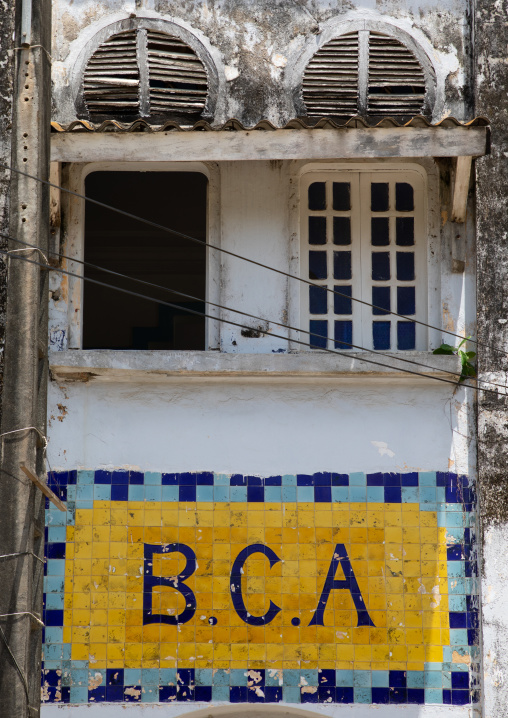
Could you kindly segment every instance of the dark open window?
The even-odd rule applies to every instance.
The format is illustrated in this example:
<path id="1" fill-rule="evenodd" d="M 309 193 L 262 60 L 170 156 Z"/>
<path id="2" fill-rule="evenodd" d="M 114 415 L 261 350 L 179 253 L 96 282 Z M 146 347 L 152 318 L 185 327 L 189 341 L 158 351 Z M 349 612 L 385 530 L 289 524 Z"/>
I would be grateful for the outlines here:
<path id="1" fill-rule="evenodd" d="M 87 282 L 84 289 L 83 349 L 205 350 L 205 319 L 189 313 L 185 309 L 204 312 L 206 287 L 206 250 L 204 246 L 146 225 L 91 203 L 87 203 L 85 221 L 85 261 L 144 281 L 163 286 L 174 291 L 163 291 L 86 267 L 85 276 L 178 305 L 172 308 Z M 85 179 L 87 196 L 206 242 L 207 214 L 207 179 L 203 174 L 194 172 L 94 172 Z M 198 299 L 188 299 L 173 292 L 183 292 Z"/>

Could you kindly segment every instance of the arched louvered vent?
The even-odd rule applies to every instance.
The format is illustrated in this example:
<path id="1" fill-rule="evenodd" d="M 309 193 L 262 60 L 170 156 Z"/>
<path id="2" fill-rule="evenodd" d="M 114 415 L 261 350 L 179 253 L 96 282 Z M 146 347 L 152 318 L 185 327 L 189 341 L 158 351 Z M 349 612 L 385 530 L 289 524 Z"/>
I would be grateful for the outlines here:
<path id="1" fill-rule="evenodd" d="M 330 41 L 321 47 L 312 58 L 305 69 L 302 86 L 304 102 L 308 116 L 348 116 L 355 115 L 408 117 L 424 112 L 426 96 L 426 77 L 420 62 L 409 48 L 396 38 L 369 30 L 360 31 L 343 35 Z"/>
<path id="2" fill-rule="evenodd" d="M 325 44 L 313 57 L 305 70 L 303 82 L 303 98 L 309 115 L 317 115 L 322 116 L 353 115 L 357 113 L 358 97 L 358 32 L 341 36 Z"/>
<path id="3" fill-rule="evenodd" d="M 157 119 L 186 118 L 190 120 L 198 119 L 206 104 L 208 89 L 207 73 L 203 64 L 194 51 L 180 39 L 158 31 L 140 28 L 115 35 L 101 45 L 88 61 L 84 75 L 84 99 L 90 118 L 98 121 L 105 118 L 132 119 L 139 116 Z"/>
<path id="4" fill-rule="evenodd" d="M 396 39 L 380 34 L 371 32 L 369 39 L 368 98 L 368 113 L 372 115 L 415 115 L 421 113 L 425 98 L 425 79 L 423 68 L 410 50 Z"/>

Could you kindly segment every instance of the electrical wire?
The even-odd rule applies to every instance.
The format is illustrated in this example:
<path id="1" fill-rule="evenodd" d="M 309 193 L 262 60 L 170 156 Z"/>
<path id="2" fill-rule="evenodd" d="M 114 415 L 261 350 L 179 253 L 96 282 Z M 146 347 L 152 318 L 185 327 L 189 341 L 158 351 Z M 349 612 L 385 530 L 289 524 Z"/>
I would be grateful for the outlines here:
<path id="1" fill-rule="evenodd" d="M 117 208 L 100 201 L 35 176 L 0 162 L 0 168 L 11 171 L 96 205 L 154 228 L 202 245 L 208 248 L 252 264 L 313 287 L 317 287 L 331 294 L 346 298 L 369 307 L 380 310 L 384 314 L 389 314 L 403 319 L 410 322 L 463 340 L 464 336 L 443 328 L 436 327 L 420 320 L 392 311 L 358 298 L 350 296 L 333 289 L 315 283 L 302 277 L 297 276 L 246 257 L 221 247 L 216 246 L 208 242 L 179 231 L 172 229 Z M 481 344 L 501 354 L 507 355 L 507 351 L 501 351 L 489 345 Z M 480 345 L 479 340 L 467 339 L 476 345 Z"/>
<path id="2" fill-rule="evenodd" d="M 15 258 L 37 266 L 101 286 L 121 292 L 135 297 L 180 310 L 191 314 L 248 330 L 253 328 L 240 323 L 214 316 L 205 312 L 198 311 L 136 292 L 116 286 L 58 268 L 52 267 L 20 255 L 15 255 Z M 456 382 L 440 377 L 397 367 L 397 371 L 420 377 L 427 378 L 454 386 L 456 388 L 461 385 Z M 394 367 L 371 359 L 354 357 L 361 362 L 393 370 Z M 468 384 L 462 384 L 466 388 L 471 388 L 476 390 L 494 394 L 498 396 L 507 396 L 494 390 Z M 343 352 L 322 347 L 321 351 L 351 359 L 351 355 Z M 308 342 L 293 339 L 292 342 L 306 347 L 310 346 Z M 288 341 L 288 337 L 270 332 L 270 336 Z M 0 255 L 9 256 L 7 251 L 0 250 Z"/>
<path id="3" fill-rule="evenodd" d="M 70 257 L 69 256 L 50 251 L 49 254 L 56 256 L 86 267 L 90 267 L 102 272 L 152 288 L 181 296 L 190 300 L 205 302 L 209 305 L 226 311 L 231 312 L 260 321 L 265 322 L 288 329 L 320 338 L 324 338 L 328 341 L 331 338 L 302 329 L 299 329 L 280 322 L 265 319 L 249 313 L 199 298 L 189 294 L 137 278 L 81 260 Z M 391 355 L 379 350 L 368 349 L 355 344 L 333 339 L 333 340 L 352 348 L 379 356 L 383 356 L 391 358 Z M 398 358 L 399 361 L 416 366 L 422 367 L 426 369 L 430 368 L 427 364 L 402 357 Z M 34 250 L 39 248 L 26 242 L 9 236 L 0 232 L 0 236 L 7 238 L 15 242 L 21 243 Z M 446 373 L 459 379 L 462 375 L 459 373 L 448 370 L 442 370 Z M 41 250 L 41 255 L 46 259 L 44 255 Z"/>

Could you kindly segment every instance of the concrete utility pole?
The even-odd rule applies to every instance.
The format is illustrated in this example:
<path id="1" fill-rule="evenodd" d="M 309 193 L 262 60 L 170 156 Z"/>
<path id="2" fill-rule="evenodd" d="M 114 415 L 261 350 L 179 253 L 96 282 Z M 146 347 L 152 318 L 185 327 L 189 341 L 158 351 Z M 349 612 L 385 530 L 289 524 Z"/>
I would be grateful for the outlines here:
<path id="1" fill-rule="evenodd" d="M 2 397 L 0 503 L 0 629 L 0 716 L 16 718 L 39 716 L 43 572 L 44 527 L 44 496 L 19 468 L 21 463 L 42 479 L 46 474 L 44 440 L 46 429 L 48 272 L 20 258 L 46 262 L 39 250 L 25 249 L 11 254 L 8 268 L 4 384 Z M 44 179 L 49 177 L 51 50 L 51 0 L 19 0 L 3 4 L 0 20 L 2 27 L 2 56 L 12 79 L 12 105 L 11 152 L 5 151 L 1 159 L 15 168 Z M 9 234 L 46 252 L 49 230 L 49 190 L 41 184 L 11 172 L 9 199 Z M 22 249 L 24 245 L 9 240 L 9 251 Z"/>

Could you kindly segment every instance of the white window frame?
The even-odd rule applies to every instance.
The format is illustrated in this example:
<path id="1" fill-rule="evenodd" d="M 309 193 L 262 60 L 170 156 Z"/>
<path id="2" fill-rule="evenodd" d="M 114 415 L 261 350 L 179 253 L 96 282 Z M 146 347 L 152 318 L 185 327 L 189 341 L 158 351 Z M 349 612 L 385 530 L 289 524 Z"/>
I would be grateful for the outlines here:
<path id="1" fill-rule="evenodd" d="M 421 225 L 418 230 L 416 226 L 419 222 L 415 221 L 415 251 L 417 251 L 421 277 L 417 283 L 417 313 L 414 318 L 437 327 L 442 326 L 441 309 L 441 295 L 442 267 L 440 261 L 440 226 L 439 175 L 434 161 L 429 159 L 393 161 L 382 159 L 378 161 L 353 161 L 310 163 L 293 163 L 291 202 L 293 208 L 291 226 L 291 273 L 308 278 L 308 251 L 307 238 L 308 228 L 307 187 L 320 177 L 330 179 L 337 176 L 337 181 L 346 181 L 358 172 L 374 175 L 376 182 L 383 176 L 394 182 L 409 176 L 415 177 L 421 188 Z M 392 315 L 372 315 L 370 307 L 353 302 L 353 321 L 361 317 L 361 334 L 353 333 L 353 343 L 367 350 L 372 350 L 372 320 L 397 319 Z M 309 332 L 309 286 L 299 282 L 300 287 L 292 289 L 290 299 L 290 324 Z M 428 351 L 441 343 L 440 331 L 416 325 L 416 342 L 415 351 Z M 293 330 L 291 351 L 310 351 L 314 353 L 321 350 L 302 346 L 299 342 L 308 343 L 310 335 Z M 369 212 L 363 219 L 364 225 L 368 223 L 366 234 L 370 235 L 370 202 L 366 204 Z M 333 324 L 329 322 L 329 349 L 335 349 L 333 339 Z M 364 276 L 368 275 L 370 286 L 370 261 L 364 263 Z M 399 353 L 393 334 L 390 353 Z M 370 288 L 367 295 L 360 297 L 369 303 L 373 302 Z M 398 310 L 392 293 L 392 311 Z M 396 248 L 392 238 L 390 251 L 396 252 Z M 346 353 L 361 351 L 358 349 L 345 349 Z M 409 350 L 400 350 L 400 354 L 407 354 Z M 395 213 L 391 210 L 385 216 Z M 334 247 L 339 250 L 347 247 Z M 379 247 L 381 251 L 389 248 Z M 334 316 L 330 311 L 329 318 Z M 333 252 L 333 244 L 329 251 Z"/>
<path id="2" fill-rule="evenodd" d="M 67 307 L 66 336 L 61 348 L 66 349 L 82 349 L 84 281 L 77 277 L 82 277 L 84 272 L 83 265 L 71 260 L 83 261 L 85 246 L 85 202 L 62 192 L 62 208 L 65 219 L 63 253 L 72 259 L 62 261 L 62 268 L 79 276 L 75 277 L 62 275 L 58 278 L 61 298 L 67 298 Z M 208 178 L 207 210 L 207 232 L 206 241 L 215 246 L 220 246 L 220 186 L 218 165 L 213 163 L 183 162 L 95 162 L 91 163 L 74 163 L 69 166 L 67 178 L 61 178 L 69 190 L 85 196 L 85 182 L 88 175 L 95 172 L 200 172 Z M 220 303 L 220 266 L 219 252 L 210 251 L 207 247 L 206 258 L 206 312 L 213 317 L 219 315 L 217 309 L 208 305 L 208 302 Z M 218 348 L 220 340 L 219 333 L 219 322 L 212 319 L 205 319 L 205 350 Z M 50 312 L 50 325 L 54 326 L 59 312 Z M 149 291 L 140 286 L 140 293 L 150 295 Z M 168 220 L 168 227 L 172 226 Z"/>

